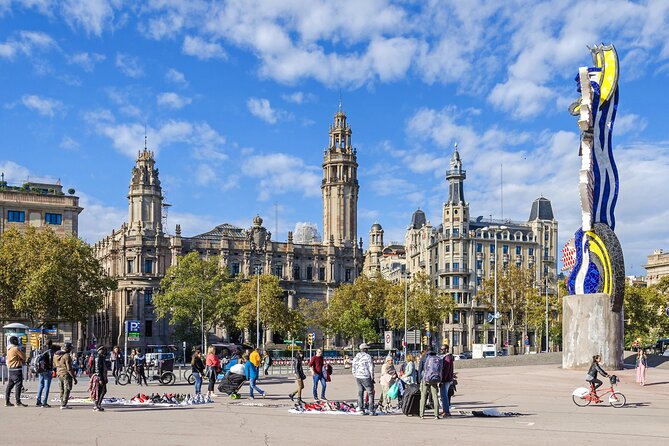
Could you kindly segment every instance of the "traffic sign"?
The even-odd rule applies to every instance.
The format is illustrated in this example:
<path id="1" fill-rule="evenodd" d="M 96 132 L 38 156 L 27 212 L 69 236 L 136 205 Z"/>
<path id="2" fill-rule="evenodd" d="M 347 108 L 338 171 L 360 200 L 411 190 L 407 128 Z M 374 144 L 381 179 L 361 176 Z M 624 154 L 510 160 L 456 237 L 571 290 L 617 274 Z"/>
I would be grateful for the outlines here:
<path id="1" fill-rule="evenodd" d="M 133 320 L 125 321 L 126 327 L 127 338 L 129 342 L 140 342 L 140 335 L 141 325 L 140 321 Z"/>
<path id="2" fill-rule="evenodd" d="M 384 334 L 384 349 L 389 350 L 393 348 L 393 332 L 391 331 L 385 331 Z"/>

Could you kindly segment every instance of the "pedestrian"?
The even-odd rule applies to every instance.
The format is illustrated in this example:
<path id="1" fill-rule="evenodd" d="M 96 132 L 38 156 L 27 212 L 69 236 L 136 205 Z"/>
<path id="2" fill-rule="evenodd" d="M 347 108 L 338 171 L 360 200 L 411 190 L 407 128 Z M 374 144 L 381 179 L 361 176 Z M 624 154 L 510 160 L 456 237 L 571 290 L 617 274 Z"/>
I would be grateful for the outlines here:
<path id="1" fill-rule="evenodd" d="M 146 358 L 144 354 L 142 354 L 141 349 L 137 348 L 136 353 L 134 357 L 134 363 L 133 365 L 136 373 L 138 386 L 142 386 L 142 381 L 146 387 L 148 385 L 147 380 L 145 372 L 146 362 Z"/>
<path id="2" fill-rule="evenodd" d="M 381 389 L 381 394 L 379 400 L 379 409 L 386 411 L 390 409 L 391 398 L 389 398 L 388 393 L 389 389 L 395 382 L 397 378 L 397 373 L 393 363 L 393 356 L 388 355 L 385 359 L 381 367 L 380 381 Z"/>
<path id="3" fill-rule="evenodd" d="M 270 368 L 273 364 L 273 359 L 271 353 L 271 352 L 266 351 L 263 357 L 263 371 L 265 376 L 269 375 L 269 370 Z"/>
<path id="4" fill-rule="evenodd" d="M 364 415 L 376 415 L 374 404 L 374 366 L 372 358 L 368 353 L 369 346 L 365 343 L 359 345 L 360 352 L 353 359 L 351 368 L 352 373 L 356 380 L 358 392 L 358 409 Z M 365 409 L 364 396 L 366 391 L 369 399 L 368 409 Z"/>
<path id="5" fill-rule="evenodd" d="M 53 347 L 52 340 L 47 340 L 45 349 L 38 358 L 37 363 L 37 370 L 39 377 L 39 384 L 37 396 L 36 406 L 48 408 L 51 407 L 48 403 L 48 398 L 51 382 L 53 377 L 54 361 L 54 354 L 57 349 Z M 44 397 L 42 402 L 42 394 L 44 391 Z"/>
<path id="6" fill-rule="evenodd" d="M 21 394 L 23 387 L 23 367 L 26 362 L 26 356 L 19 346 L 19 341 L 17 336 L 11 336 L 9 339 L 10 345 L 7 351 L 7 355 L 6 362 L 8 370 L 8 381 L 5 388 L 5 406 L 10 407 L 15 406 L 20 407 L 24 407 L 28 406 L 21 402 Z M 15 388 L 15 399 L 16 403 L 12 404 L 10 401 L 11 390 Z"/>
<path id="7" fill-rule="evenodd" d="M 423 419 L 429 392 L 432 397 L 435 419 L 439 419 L 439 391 L 438 387 L 442 377 L 442 373 L 443 359 L 437 355 L 431 348 L 425 355 L 421 363 L 422 366 L 420 371 L 421 379 L 420 383 L 421 389 L 420 413 L 420 418 Z"/>
<path id="8" fill-rule="evenodd" d="M 530 354 L 530 344 L 529 337 L 526 335 L 524 340 L 525 354 Z"/>
<path id="9" fill-rule="evenodd" d="M 208 352 L 206 357 L 207 375 L 209 381 L 208 386 L 208 396 L 215 397 L 214 389 L 216 381 L 217 376 L 221 369 L 220 365 L 220 361 L 216 354 L 216 350 L 214 346 L 210 345 L 207 351 Z"/>
<path id="10" fill-rule="evenodd" d="M 256 348 L 252 353 L 248 361 L 245 362 L 244 366 L 245 376 L 249 383 L 249 398 L 254 401 L 254 390 L 261 394 L 264 399 L 267 393 L 255 385 L 259 375 L 259 361 L 257 365 L 251 358 L 255 358 L 258 362 L 260 359 L 260 355 Z M 254 352 L 257 356 L 253 356 Z"/>
<path id="11" fill-rule="evenodd" d="M 118 384 L 120 374 L 123 368 L 123 359 L 122 355 L 118 346 L 114 346 L 110 355 L 110 359 L 112 371 L 112 374 L 115 380 L 115 384 Z"/>
<path id="12" fill-rule="evenodd" d="M 321 400 L 327 401 L 325 394 L 326 390 L 326 379 L 324 365 L 324 360 L 321 349 L 317 349 L 316 355 L 311 357 L 308 365 L 311 370 L 312 374 L 313 382 L 313 394 L 314 400 L 319 401 L 318 396 L 317 390 L 319 381 L 321 384 Z"/>
<path id="13" fill-rule="evenodd" d="M 61 350 L 57 351 L 54 356 L 54 362 L 59 380 L 60 395 L 61 405 L 61 409 L 68 409 L 72 408 L 68 404 L 69 398 L 73 385 L 77 385 L 76 373 L 73 367 L 72 345 L 69 343 L 65 343 Z"/>
<path id="14" fill-rule="evenodd" d="M 642 348 L 638 350 L 636 361 L 636 382 L 640 384 L 641 386 L 645 386 L 646 377 L 645 379 L 647 365 L 647 356 L 644 349 Z"/>
<path id="15" fill-rule="evenodd" d="M 404 364 L 401 378 L 403 382 L 407 385 L 414 384 L 417 382 L 416 377 L 417 373 L 413 355 L 408 353 L 405 358 L 406 360 Z"/>
<path id="16" fill-rule="evenodd" d="M 201 394 L 201 390 L 203 378 L 203 375 L 205 371 L 205 366 L 203 362 L 202 357 L 201 350 L 198 348 L 196 348 L 191 361 L 191 368 L 192 374 L 195 380 L 195 395 Z"/>
<path id="17" fill-rule="evenodd" d="M 103 411 L 102 402 L 104 397 L 107 392 L 108 374 L 108 368 L 106 362 L 107 349 L 104 345 L 97 347 L 97 353 L 93 360 L 93 364 L 91 368 L 91 378 L 89 388 L 90 395 L 95 405 L 93 409 L 95 411 Z"/>
<path id="18" fill-rule="evenodd" d="M 292 402 L 296 394 L 298 398 L 297 401 L 300 404 L 304 403 L 301 397 L 304 386 L 304 380 L 307 378 L 303 370 L 303 365 L 304 355 L 302 351 L 298 351 L 293 361 L 293 370 L 295 377 L 296 390 L 288 395 Z"/>
<path id="19" fill-rule="evenodd" d="M 442 344 L 440 351 L 440 355 L 443 359 L 442 372 L 442 376 L 439 388 L 443 410 L 440 416 L 447 417 L 451 417 L 450 408 L 449 391 L 454 379 L 454 361 L 453 356 L 449 351 L 449 346 L 446 344 Z"/>

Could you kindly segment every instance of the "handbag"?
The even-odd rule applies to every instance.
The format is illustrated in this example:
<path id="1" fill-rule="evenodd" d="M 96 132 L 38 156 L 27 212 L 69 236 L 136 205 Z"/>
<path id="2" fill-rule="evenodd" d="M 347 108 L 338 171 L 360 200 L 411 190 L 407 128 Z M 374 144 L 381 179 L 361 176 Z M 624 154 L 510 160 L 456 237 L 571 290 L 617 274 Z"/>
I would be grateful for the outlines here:
<path id="1" fill-rule="evenodd" d="M 399 384 L 395 383 L 389 387 L 387 394 L 390 399 L 397 399 L 397 398 L 399 394 Z"/>

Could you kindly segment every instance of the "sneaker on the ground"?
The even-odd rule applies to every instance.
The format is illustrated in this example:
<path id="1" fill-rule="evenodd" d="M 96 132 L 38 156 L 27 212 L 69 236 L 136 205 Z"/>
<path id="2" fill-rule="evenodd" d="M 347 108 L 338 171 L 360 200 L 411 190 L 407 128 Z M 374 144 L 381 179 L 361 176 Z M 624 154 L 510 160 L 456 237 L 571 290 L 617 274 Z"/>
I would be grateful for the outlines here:
<path id="1" fill-rule="evenodd" d="M 101 411 L 102 412 L 106 410 L 102 407 L 100 407 L 99 406 L 98 411 Z"/>
<path id="2" fill-rule="evenodd" d="M 8 401 L 5 404 L 6 407 L 13 407 L 14 405 L 14 404 Z"/>
<path id="3" fill-rule="evenodd" d="M 265 399 L 266 397 L 266 392 L 263 392 L 262 394 L 262 398 Z"/>
<path id="4" fill-rule="evenodd" d="M 249 397 L 250 400 L 255 400 L 255 398 L 253 397 Z"/>
<path id="5" fill-rule="evenodd" d="M 45 403 L 41 405 L 43 406 L 41 407 L 45 408 L 49 408 L 52 406 L 47 403 Z"/>
<path id="6" fill-rule="evenodd" d="M 293 394 L 289 394 L 288 396 L 292 402 L 293 400 L 294 402 L 294 396 Z"/>
<path id="7" fill-rule="evenodd" d="M 28 407 L 27 405 L 19 401 L 18 400 L 15 404 L 16 407 Z"/>
<path id="8" fill-rule="evenodd" d="M 99 408 L 97 407 L 95 407 L 91 410 L 95 411 L 99 411 Z"/>
<path id="9" fill-rule="evenodd" d="M 60 407 L 61 410 L 71 409 L 71 407 L 67 405 L 63 405 L 61 406 Z"/>
<path id="10" fill-rule="evenodd" d="M 36 402 L 36 407 L 41 407 L 42 405 L 43 404 L 39 401 Z"/>

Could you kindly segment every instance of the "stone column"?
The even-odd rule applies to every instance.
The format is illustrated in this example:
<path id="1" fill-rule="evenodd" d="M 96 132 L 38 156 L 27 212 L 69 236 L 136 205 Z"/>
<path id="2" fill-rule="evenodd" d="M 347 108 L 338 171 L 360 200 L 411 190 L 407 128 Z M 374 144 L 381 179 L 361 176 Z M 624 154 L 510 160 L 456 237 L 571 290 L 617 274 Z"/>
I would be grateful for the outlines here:
<path id="1" fill-rule="evenodd" d="M 623 341 L 624 319 L 623 312 L 612 312 L 612 304 L 610 296 L 604 293 L 596 294 L 572 295 L 563 297 L 563 354 L 562 365 L 564 369 L 586 369 L 591 365 L 593 355 L 602 355 L 602 365 L 605 370 L 621 370 L 623 366 Z"/>

